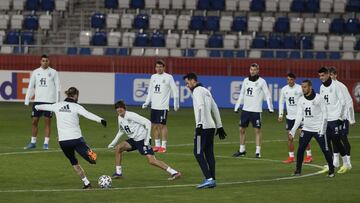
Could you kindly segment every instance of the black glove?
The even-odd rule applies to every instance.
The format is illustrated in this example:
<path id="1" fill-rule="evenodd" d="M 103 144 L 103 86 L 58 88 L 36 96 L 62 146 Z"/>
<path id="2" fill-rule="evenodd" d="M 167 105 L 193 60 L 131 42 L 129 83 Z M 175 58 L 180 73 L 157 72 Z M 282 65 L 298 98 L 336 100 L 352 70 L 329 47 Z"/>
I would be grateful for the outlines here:
<path id="1" fill-rule="evenodd" d="M 101 123 L 105 128 L 107 125 L 107 124 L 106 120 L 102 119 L 101 122 Z"/>
<path id="2" fill-rule="evenodd" d="M 197 136 L 202 134 L 203 127 L 202 124 L 198 124 L 196 128 L 195 132 Z"/>
<path id="3" fill-rule="evenodd" d="M 216 134 L 217 135 L 218 135 L 221 140 L 225 139 L 227 135 L 223 128 L 224 127 L 221 127 L 217 129 Z"/>

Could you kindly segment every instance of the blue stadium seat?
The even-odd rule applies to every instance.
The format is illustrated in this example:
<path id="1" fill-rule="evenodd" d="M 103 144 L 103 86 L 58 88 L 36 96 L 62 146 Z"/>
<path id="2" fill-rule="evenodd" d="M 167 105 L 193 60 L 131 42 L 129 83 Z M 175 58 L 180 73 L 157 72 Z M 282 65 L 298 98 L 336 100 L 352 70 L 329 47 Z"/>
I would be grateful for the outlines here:
<path id="1" fill-rule="evenodd" d="M 13 50 L 13 53 L 16 54 L 21 54 L 25 53 L 25 48 L 23 47 L 15 46 Z"/>
<path id="2" fill-rule="evenodd" d="M 305 12 L 305 1 L 303 0 L 293 0 L 291 4 L 291 11 L 294 12 Z"/>
<path id="3" fill-rule="evenodd" d="M 360 12 L 360 0 L 348 0 L 347 3 L 346 7 L 346 11 L 353 12 Z"/>
<path id="4" fill-rule="evenodd" d="M 102 29 L 104 28 L 106 24 L 105 21 L 106 19 L 105 14 L 101 13 L 96 13 L 92 15 L 91 20 L 91 27 L 94 28 Z"/>
<path id="5" fill-rule="evenodd" d="M 201 31 L 205 29 L 205 20 L 204 16 L 192 16 L 190 23 L 190 29 L 193 30 L 199 30 Z"/>
<path id="6" fill-rule="evenodd" d="M 219 34 L 215 34 L 211 36 L 210 37 L 208 41 L 208 47 L 213 48 L 222 48 L 223 46 L 223 36 Z"/>
<path id="7" fill-rule="evenodd" d="M 210 0 L 198 0 L 197 7 L 198 10 L 209 10 L 211 9 Z"/>
<path id="8" fill-rule="evenodd" d="M 151 37 L 151 46 L 154 47 L 165 47 L 165 38 L 163 34 L 158 32 L 157 33 L 153 33 Z"/>
<path id="9" fill-rule="evenodd" d="M 129 50 L 128 52 L 128 48 L 119 48 L 119 52 L 118 55 L 123 56 L 128 56 Z"/>
<path id="10" fill-rule="evenodd" d="M 224 58 L 233 58 L 234 56 L 234 51 L 232 50 L 224 50 L 223 55 Z"/>
<path id="11" fill-rule="evenodd" d="M 345 26 L 345 22 L 343 18 L 337 18 L 333 19 L 333 20 L 330 25 L 330 32 L 332 33 L 343 34 L 345 30 L 344 28 Z"/>
<path id="12" fill-rule="evenodd" d="M 245 50 L 238 50 L 236 53 L 236 57 L 239 58 L 245 58 Z"/>
<path id="13" fill-rule="evenodd" d="M 77 55 L 77 47 L 69 47 L 67 50 L 67 55 Z"/>
<path id="14" fill-rule="evenodd" d="M 93 35 L 92 40 L 92 45 L 99 46 L 106 46 L 107 44 L 107 36 L 105 32 L 97 32 Z"/>
<path id="15" fill-rule="evenodd" d="M 82 55 L 90 55 L 91 53 L 91 52 L 90 48 L 86 48 L 82 47 L 83 48 L 80 48 L 79 54 Z"/>
<path id="16" fill-rule="evenodd" d="M 33 11 L 37 11 L 39 7 L 39 1 L 37 0 L 26 0 L 25 5 L 25 9 L 28 10 Z"/>
<path id="17" fill-rule="evenodd" d="M 135 46 L 141 47 L 145 47 L 148 46 L 149 42 L 148 34 L 144 33 L 138 33 L 135 38 L 134 45 Z"/>
<path id="18" fill-rule="evenodd" d="M 30 45 L 34 44 L 34 34 L 31 32 L 22 32 L 21 35 L 21 40 L 22 44 L 25 44 Z"/>
<path id="19" fill-rule="evenodd" d="M 263 36 L 257 36 L 253 39 L 252 43 L 251 48 L 266 48 L 266 38 Z"/>
<path id="20" fill-rule="evenodd" d="M 265 10 L 265 0 L 252 0 L 250 6 L 250 10 L 254 12 L 264 12 Z"/>
<path id="21" fill-rule="evenodd" d="M 19 44 L 19 36 L 20 36 L 18 32 L 9 32 L 8 34 L 7 32 L 6 40 L 6 44 Z"/>
<path id="22" fill-rule="evenodd" d="M 276 58 L 288 58 L 288 51 L 276 51 Z"/>
<path id="23" fill-rule="evenodd" d="M 104 4 L 105 8 L 110 9 L 117 9 L 118 7 L 118 0 L 105 0 Z"/>
<path id="24" fill-rule="evenodd" d="M 220 18 L 217 16 L 208 16 L 207 18 L 206 25 L 206 29 L 212 31 L 218 31 L 219 29 L 219 22 Z"/>
<path id="25" fill-rule="evenodd" d="M 332 59 L 341 59 L 341 55 L 340 52 L 330 52 L 330 54 L 329 58 Z"/>
<path id="26" fill-rule="evenodd" d="M 281 37 L 279 36 L 270 36 L 268 40 L 268 46 L 267 46 L 268 48 L 277 49 L 283 48 L 283 42 Z"/>
<path id="27" fill-rule="evenodd" d="M 39 20 L 37 16 L 33 15 L 28 15 L 30 16 L 26 16 L 23 23 L 24 29 L 33 30 L 37 30 L 39 26 Z"/>
<path id="28" fill-rule="evenodd" d="M 146 14 L 139 14 L 135 17 L 134 22 L 134 28 L 137 29 L 148 29 L 149 25 L 149 16 Z"/>
<path id="29" fill-rule="evenodd" d="M 346 23 L 345 28 L 346 28 L 346 32 L 350 34 L 357 34 L 359 33 L 360 25 L 359 20 L 355 18 L 349 18 Z"/>
<path id="30" fill-rule="evenodd" d="M 320 4 L 319 0 L 308 0 L 305 2 L 306 10 L 307 12 L 316 13 L 318 13 L 320 9 Z"/>
<path id="31" fill-rule="evenodd" d="M 117 49 L 115 48 L 106 48 L 105 53 L 105 55 L 112 56 L 117 54 Z"/>
<path id="32" fill-rule="evenodd" d="M 327 59 L 327 56 L 326 52 L 321 52 L 323 51 L 319 52 L 316 52 L 315 58 L 318 59 Z"/>
<path id="33" fill-rule="evenodd" d="M 306 59 L 313 59 L 314 57 L 314 55 L 312 51 L 307 51 L 303 52 L 303 58 Z"/>
<path id="34" fill-rule="evenodd" d="M 210 50 L 209 56 L 212 57 L 221 57 L 221 51 L 219 50 Z"/>
<path id="35" fill-rule="evenodd" d="M 183 53 L 183 56 L 186 57 L 194 57 L 195 55 L 195 50 L 193 49 L 185 49 Z"/>
<path id="36" fill-rule="evenodd" d="M 52 12 L 55 8 L 55 1 L 53 0 L 42 0 L 41 3 L 41 9 L 44 11 L 48 11 Z"/>
<path id="37" fill-rule="evenodd" d="M 301 58 L 300 53 L 299 51 L 291 51 L 290 54 L 289 58 L 294 59 L 300 59 Z"/>
<path id="38" fill-rule="evenodd" d="M 247 17 L 243 16 L 236 16 L 234 20 L 233 21 L 232 27 L 232 31 L 241 32 L 246 31 L 247 29 Z"/>
<path id="39" fill-rule="evenodd" d="M 210 3 L 210 4 L 212 8 L 212 10 L 225 10 L 225 0 L 211 0 Z"/>
<path id="40" fill-rule="evenodd" d="M 143 0 L 131 0 L 130 3 L 130 7 L 136 9 L 144 9 L 145 7 L 145 1 Z"/>
<path id="41" fill-rule="evenodd" d="M 356 43 L 355 47 L 353 48 L 356 50 L 360 50 L 360 37 Z"/>
<path id="42" fill-rule="evenodd" d="M 313 45 L 312 38 L 311 36 L 301 36 L 300 39 L 300 43 L 299 45 L 301 49 L 301 45 L 303 49 L 312 49 Z"/>
<path id="43" fill-rule="evenodd" d="M 275 32 L 286 33 L 288 33 L 290 28 L 289 25 L 289 18 L 287 17 L 280 17 L 276 20 L 274 28 Z"/>
<path id="44" fill-rule="evenodd" d="M 274 58 L 274 51 L 262 51 L 261 54 L 261 58 Z"/>
<path id="45" fill-rule="evenodd" d="M 283 41 L 283 45 L 285 46 L 282 46 L 286 49 L 298 49 L 299 47 L 298 43 L 295 36 L 285 36 Z"/>

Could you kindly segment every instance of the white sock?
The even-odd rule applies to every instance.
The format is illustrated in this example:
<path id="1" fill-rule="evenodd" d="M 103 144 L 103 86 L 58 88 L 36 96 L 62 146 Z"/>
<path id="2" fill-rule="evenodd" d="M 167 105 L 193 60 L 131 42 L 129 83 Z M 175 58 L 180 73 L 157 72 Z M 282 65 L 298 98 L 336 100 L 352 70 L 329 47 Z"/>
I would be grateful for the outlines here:
<path id="1" fill-rule="evenodd" d="M 348 164 L 351 168 L 352 167 L 351 164 L 351 160 L 349 155 L 346 155 Z"/>
<path id="2" fill-rule="evenodd" d="M 260 153 L 261 149 L 261 146 L 256 146 L 256 154 L 260 154 L 261 152 Z"/>
<path id="3" fill-rule="evenodd" d="M 44 140 L 44 144 L 49 144 L 49 137 L 45 137 Z"/>
<path id="4" fill-rule="evenodd" d="M 289 157 L 294 157 L 294 152 L 289 152 Z"/>
<path id="5" fill-rule="evenodd" d="M 160 147 L 161 145 L 161 140 L 159 139 L 155 139 L 155 145 L 156 147 Z"/>
<path id="6" fill-rule="evenodd" d="M 170 167 L 169 166 L 166 170 L 169 174 L 173 175 L 177 173 L 178 173 L 178 172 Z"/>
<path id="7" fill-rule="evenodd" d="M 306 150 L 307 157 L 308 156 L 312 156 L 311 150 Z"/>
<path id="8" fill-rule="evenodd" d="M 333 153 L 333 158 L 335 161 L 335 158 L 338 162 L 339 160 L 339 153 Z"/>
<path id="9" fill-rule="evenodd" d="M 90 184 L 90 181 L 86 178 L 88 177 L 85 177 L 81 180 L 85 183 L 83 184 L 86 185 Z"/>
<path id="10" fill-rule="evenodd" d="M 166 148 L 167 142 L 168 141 L 162 141 L 161 147 L 164 148 Z"/>
<path id="11" fill-rule="evenodd" d="M 116 166 L 116 173 L 118 174 L 122 174 L 122 167 L 120 166 Z"/>
<path id="12" fill-rule="evenodd" d="M 240 145 L 240 147 L 239 152 L 243 152 L 246 151 L 245 146 L 246 145 Z"/>
<path id="13" fill-rule="evenodd" d="M 342 158 L 343 162 L 343 166 L 349 166 L 347 158 L 347 156 L 343 156 Z"/>
<path id="14" fill-rule="evenodd" d="M 31 139 L 31 143 L 34 143 L 35 145 L 37 137 L 32 136 Z"/>
<path id="15" fill-rule="evenodd" d="M 213 178 L 208 178 L 210 179 L 206 179 L 209 180 L 213 180 Z"/>

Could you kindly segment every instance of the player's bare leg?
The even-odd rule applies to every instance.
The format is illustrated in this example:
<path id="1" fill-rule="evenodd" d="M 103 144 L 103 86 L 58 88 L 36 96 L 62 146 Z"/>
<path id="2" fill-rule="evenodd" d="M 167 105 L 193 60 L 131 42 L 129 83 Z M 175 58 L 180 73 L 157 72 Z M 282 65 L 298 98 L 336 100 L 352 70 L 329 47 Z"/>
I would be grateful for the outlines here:
<path id="1" fill-rule="evenodd" d="M 73 165 L 73 167 L 75 171 L 80 177 L 84 183 L 84 185 L 83 189 L 91 189 L 91 185 L 85 174 L 85 173 L 82 167 L 78 164 L 77 165 Z"/>
<path id="2" fill-rule="evenodd" d="M 51 118 L 47 117 L 44 117 L 45 125 L 45 136 L 44 140 L 43 149 L 47 150 L 48 148 L 49 140 L 51 132 Z"/>
<path id="3" fill-rule="evenodd" d="M 166 152 L 166 149 L 168 137 L 168 129 L 166 125 L 160 124 L 159 125 L 159 126 L 161 134 L 161 147 L 158 151 L 159 153 L 163 153 Z"/>
<path id="4" fill-rule="evenodd" d="M 246 138 L 245 131 L 246 133 L 246 128 L 240 127 L 239 129 L 240 145 L 240 149 L 233 154 L 232 156 L 234 157 L 245 156 L 246 154 L 245 144 Z"/>
<path id="5" fill-rule="evenodd" d="M 157 160 L 155 156 L 153 155 L 146 155 L 147 158 L 149 163 L 150 164 L 157 167 L 162 169 L 168 172 L 168 173 L 172 176 L 168 179 L 171 180 L 177 179 L 181 177 L 181 173 L 173 169 L 161 160 Z"/>
<path id="6" fill-rule="evenodd" d="M 262 136 L 262 132 L 260 128 L 255 128 L 256 142 L 256 150 L 255 154 L 256 158 L 260 158 L 261 156 L 261 148 Z"/>
<path id="7" fill-rule="evenodd" d="M 153 148 L 154 152 L 156 152 L 160 149 L 161 145 L 160 134 L 161 130 L 160 128 L 160 124 L 158 124 L 152 123 L 152 132 L 153 138 L 155 142 L 155 146 Z"/>
<path id="8" fill-rule="evenodd" d="M 122 172 L 121 165 L 123 158 L 122 159 L 123 153 L 123 152 L 131 149 L 131 147 L 129 143 L 125 142 L 122 142 L 118 144 L 115 149 L 115 161 L 116 171 L 113 175 L 112 177 L 115 178 L 121 178 L 122 176 Z"/>

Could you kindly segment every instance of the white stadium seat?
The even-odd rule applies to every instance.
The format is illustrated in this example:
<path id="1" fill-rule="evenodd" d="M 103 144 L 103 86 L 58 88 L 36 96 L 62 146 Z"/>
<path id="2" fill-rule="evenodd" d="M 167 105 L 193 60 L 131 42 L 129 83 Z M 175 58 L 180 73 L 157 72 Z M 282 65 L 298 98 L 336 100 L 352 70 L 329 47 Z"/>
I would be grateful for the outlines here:
<path id="1" fill-rule="evenodd" d="M 176 15 L 165 15 L 163 24 L 163 28 L 166 29 L 172 30 L 175 29 L 177 17 Z"/>
<path id="2" fill-rule="evenodd" d="M 342 56 L 342 59 L 349 60 L 353 60 L 354 58 L 354 53 L 352 52 L 344 52 Z"/>
<path id="3" fill-rule="evenodd" d="M 329 31 L 331 20 L 330 18 L 320 18 L 318 21 L 318 33 L 329 33 Z"/>
<path id="4" fill-rule="evenodd" d="M 184 5 L 184 0 L 172 0 L 171 6 L 172 4 L 172 9 L 183 9 Z"/>
<path id="5" fill-rule="evenodd" d="M 205 58 L 209 57 L 208 51 L 203 49 L 199 49 L 199 51 L 198 49 L 195 55 L 195 57 L 201 58 Z"/>
<path id="6" fill-rule="evenodd" d="M 226 5 L 225 9 L 228 11 L 236 11 L 238 2 L 238 0 L 226 0 L 225 3 L 225 7 Z"/>
<path id="7" fill-rule="evenodd" d="M 330 13 L 333 6 L 333 0 L 320 0 L 320 12 L 323 13 Z"/>
<path id="8" fill-rule="evenodd" d="M 106 27 L 112 29 L 117 29 L 118 27 L 119 22 L 120 18 L 119 14 L 111 13 L 110 13 L 106 15 Z"/>
<path id="9" fill-rule="evenodd" d="M 164 17 L 160 14 L 152 14 L 150 17 L 149 25 L 150 29 L 160 29 L 162 24 L 163 18 Z"/>
<path id="10" fill-rule="evenodd" d="M 144 54 L 144 48 L 132 48 L 131 51 L 131 56 L 143 56 Z"/>
<path id="11" fill-rule="evenodd" d="M 290 21 L 290 32 L 293 33 L 301 33 L 302 31 L 304 20 L 301 18 L 291 18 Z"/>
<path id="12" fill-rule="evenodd" d="M 132 47 L 134 42 L 135 37 L 135 33 L 133 32 L 124 32 L 122 36 L 122 46 L 125 47 Z"/>
<path id="13" fill-rule="evenodd" d="M 25 0 L 13 0 L 13 9 L 16 10 L 20 11 L 24 10 Z M 55 6 L 57 7 L 58 1 L 59 0 L 55 1 Z M 63 10 L 66 10 L 66 2 L 64 2 L 64 5 L 65 9 Z M 55 9 L 57 10 L 59 9 Z"/>
<path id="14" fill-rule="evenodd" d="M 223 45 L 224 43 L 224 48 L 229 49 L 234 49 L 237 43 L 237 36 L 235 35 L 225 35 L 224 38 Z"/>
<path id="15" fill-rule="evenodd" d="M 119 32 L 110 32 L 109 31 L 107 40 L 108 46 L 119 46 L 120 41 L 121 37 L 121 33 Z"/>
<path id="16" fill-rule="evenodd" d="M 231 29 L 233 21 L 233 17 L 231 16 L 222 16 L 220 19 L 220 30 L 223 31 L 231 31 Z"/>
<path id="17" fill-rule="evenodd" d="M 0 3 L 0 10 L 10 10 L 10 5 L 11 1 L 9 0 L 1 0 Z"/>
<path id="18" fill-rule="evenodd" d="M 343 13 L 345 12 L 346 2 L 347 4 L 346 0 L 334 0 L 334 13 Z"/>
<path id="19" fill-rule="evenodd" d="M 251 50 L 249 53 L 249 58 L 261 58 L 261 51 L 257 50 Z"/>
<path id="20" fill-rule="evenodd" d="M 55 10 L 60 11 L 66 11 L 66 8 L 68 0 L 55 0 Z"/>
<path id="21" fill-rule="evenodd" d="M 170 56 L 173 57 L 182 57 L 182 53 L 180 49 L 171 49 L 170 52 Z"/>
<path id="22" fill-rule="evenodd" d="M 90 31 L 81 31 L 80 33 L 79 40 L 79 44 L 82 45 L 86 45 L 84 46 L 90 45 L 90 41 L 92 37 L 92 32 Z"/>
<path id="23" fill-rule="evenodd" d="M 316 18 L 305 18 L 304 25 L 304 32 L 307 33 L 314 33 L 316 32 L 317 20 Z"/>
<path id="24" fill-rule="evenodd" d="M 11 29 L 22 29 L 23 21 L 24 18 L 23 15 L 12 15 L 11 18 Z"/>
<path id="25" fill-rule="evenodd" d="M 325 50 L 325 48 L 328 43 L 328 41 L 327 36 L 321 35 L 315 35 L 313 41 L 313 49 L 315 50 L 322 51 L 320 50 Z"/>
<path id="26" fill-rule="evenodd" d="M 156 52 L 154 48 L 146 48 L 144 54 L 144 56 L 156 56 Z"/>
<path id="27" fill-rule="evenodd" d="M 6 35 L 5 36 L 5 31 L 1 30 L 0 31 L 0 45 L 2 45 Z"/>
<path id="28" fill-rule="evenodd" d="M 132 26 L 134 19 L 134 15 L 132 14 L 123 14 L 121 18 L 121 28 L 131 29 L 132 27 Z"/>
<path id="29" fill-rule="evenodd" d="M 264 17 L 262 21 L 262 32 L 273 32 L 274 22 L 275 24 L 275 18 L 273 17 Z"/>
<path id="30" fill-rule="evenodd" d="M 192 34 L 182 34 L 180 40 L 180 47 L 183 48 L 191 48 L 194 41 L 194 35 Z"/>
<path id="31" fill-rule="evenodd" d="M 196 9 L 198 0 L 185 0 L 185 9 L 194 10 Z"/>
<path id="32" fill-rule="evenodd" d="M 245 50 L 249 50 L 250 49 L 253 37 L 250 35 L 240 35 L 239 38 L 239 49 Z"/>
<path id="33" fill-rule="evenodd" d="M 154 8 L 152 9 L 156 8 L 156 5 L 157 1 L 155 0 L 145 0 L 145 8 Z"/>
<path id="34" fill-rule="evenodd" d="M 118 8 L 121 8 L 119 9 L 124 8 L 130 8 L 130 0 L 118 0 Z"/>
<path id="35" fill-rule="evenodd" d="M 178 25 L 177 29 L 180 30 L 188 30 L 189 28 L 189 26 L 191 18 L 189 15 L 180 15 L 178 18 L 178 20 L 177 25 Z"/>
<path id="36" fill-rule="evenodd" d="M 52 17 L 51 15 L 43 14 L 41 16 L 40 14 L 39 21 L 39 27 L 44 30 L 49 30 L 51 27 Z"/>
<path id="37" fill-rule="evenodd" d="M 249 16 L 248 25 L 248 31 L 254 31 L 256 32 L 260 31 L 261 19 L 261 17 L 255 16 L 251 16 L 250 18 Z"/>
<path id="38" fill-rule="evenodd" d="M 279 0 L 279 11 L 284 12 L 290 12 L 290 8 L 291 6 L 292 0 Z"/>
<path id="39" fill-rule="evenodd" d="M 13 52 L 13 47 L 11 46 L 1 46 L 0 53 L 3 54 L 12 54 Z"/>
<path id="40" fill-rule="evenodd" d="M 208 40 L 208 35 L 206 34 L 196 34 L 194 38 L 194 48 L 205 48 Z"/>
<path id="41" fill-rule="evenodd" d="M 176 48 L 179 42 L 180 36 L 179 38 L 179 34 L 175 33 L 169 33 L 166 37 L 166 47 L 169 48 Z"/>
<path id="42" fill-rule="evenodd" d="M 168 57 L 169 55 L 169 50 L 166 48 L 159 48 L 155 50 L 156 55 L 162 57 Z"/>
<path id="43" fill-rule="evenodd" d="M 250 2 L 252 1 L 248 0 L 239 0 L 239 11 L 250 11 Z"/>
<path id="44" fill-rule="evenodd" d="M 329 50 L 332 51 L 336 51 L 340 50 L 340 48 L 343 42 L 342 41 L 342 37 L 340 36 L 330 36 L 329 39 Z"/>
<path id="45" fill-rule="evenodd" d="M 92 49 L 91 54 L 92 55 L 104 55 L 104 49 L 102 48 L 96 47 Z"/>
<path id="46" fill-rule="evenodd" d="M 170 9 L 170 0 L 159 0 L 159 8 L 162 9 Z"/>
<path id="47" fill-rule="evenodd" d="M 354 36 L 344 36 L 343 43 L 343 50 L 346 51 L 353 51 L 354 49 L 354 48 L 356 41 L 356 37 Z"/>
<path id="48" fill-rule="evenodd" d="M 275 12 L 277 11 L 278 1 L 279 0 L 266 0 L 265 3 L 265 7 L 267 12 Z"/>
<path id="49" fill-rule="evenodd" d="M 1 14 L 3 15 L 0 15 L 0 29 L 6 30 L 7 29 L 8 29 L 9 20 L 9 16 L 5 14 Z"/>

